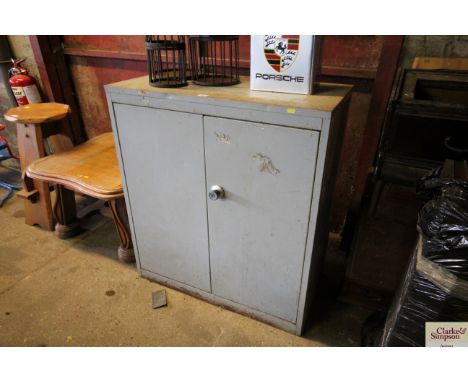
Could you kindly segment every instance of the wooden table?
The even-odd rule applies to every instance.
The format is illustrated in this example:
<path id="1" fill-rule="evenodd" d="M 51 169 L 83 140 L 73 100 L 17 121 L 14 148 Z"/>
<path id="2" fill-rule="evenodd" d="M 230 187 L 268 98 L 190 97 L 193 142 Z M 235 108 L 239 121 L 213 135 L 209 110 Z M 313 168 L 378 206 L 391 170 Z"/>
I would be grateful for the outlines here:
<path id="1" fill-rule="evenodd" d="M 134 262 L 133 249 L 121 180 L 112 133 L 105 133 L 67 151 L 40 159 L 29 165 L 26 170 L 26 175 L 30 178 L 49 183 L 54 184 L 57 195 L 56 203 L 53 210 L 57 223 L 55 229 L 59 237 L 66 238 L 75 235 L 79 230 L 79 222 L 76 216 L 76 211 L 74 195 L 74 191 L 102 200 L 109 202 L 121 243 L 118 252 L 118 259 L 124 262 Z"/>

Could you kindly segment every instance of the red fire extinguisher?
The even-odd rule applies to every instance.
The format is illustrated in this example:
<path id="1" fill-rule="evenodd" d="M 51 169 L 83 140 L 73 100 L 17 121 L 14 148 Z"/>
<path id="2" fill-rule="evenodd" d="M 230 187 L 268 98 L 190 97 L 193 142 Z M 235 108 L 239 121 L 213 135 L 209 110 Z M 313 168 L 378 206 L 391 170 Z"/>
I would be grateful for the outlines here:
<path id="1" fill-rule="evenodd" d="M 27 69 L 20 65 L 20 64 L 26 60 L 26 58 L 16 60 L 12 58 L 13 67 L 9 71 L 9 82 L 10 86 L 18 104 L 21 106 L 29 104 L 40 103 L 42 102 L 41 97 L 39 92 L 35 80 L 28 73 Z"/>

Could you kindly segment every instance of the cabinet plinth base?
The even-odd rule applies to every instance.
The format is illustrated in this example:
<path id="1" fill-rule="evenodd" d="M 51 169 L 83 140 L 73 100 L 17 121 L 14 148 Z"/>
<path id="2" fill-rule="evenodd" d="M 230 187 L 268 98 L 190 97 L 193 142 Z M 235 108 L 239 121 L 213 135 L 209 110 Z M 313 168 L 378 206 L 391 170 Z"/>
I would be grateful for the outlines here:
<path id="1" fill-rule="evenodd" d="M 212 304 L 249 317 L 290 333 L 300 336 L 302 333 L 302 329 L 296 324 L 265 313 L 222 298 L 204 291 L 176 281 L 143 269 L 140 269 L 140 276 L 184 293 Z"/>

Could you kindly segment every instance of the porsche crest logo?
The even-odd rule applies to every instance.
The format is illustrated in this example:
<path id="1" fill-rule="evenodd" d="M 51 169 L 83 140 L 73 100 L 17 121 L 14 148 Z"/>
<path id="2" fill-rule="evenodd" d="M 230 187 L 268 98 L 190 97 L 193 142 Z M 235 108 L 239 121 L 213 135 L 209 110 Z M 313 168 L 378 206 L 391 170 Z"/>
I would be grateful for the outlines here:
<path id="1" fill-rule="evenodd" d="M 297 35 L 264 35 L 264 51 L 265 57 L 269 64 L 276 72 L 280 73 L 286 71 L 294 62 L 298 54 L 300 37 Z"/>

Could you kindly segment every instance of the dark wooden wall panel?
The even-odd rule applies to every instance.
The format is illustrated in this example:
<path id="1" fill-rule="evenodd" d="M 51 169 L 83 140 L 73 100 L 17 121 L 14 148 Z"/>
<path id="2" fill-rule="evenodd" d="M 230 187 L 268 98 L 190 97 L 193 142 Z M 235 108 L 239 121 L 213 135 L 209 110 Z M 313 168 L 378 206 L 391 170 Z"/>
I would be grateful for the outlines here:
<path id="1" fill-rule="evenodd" d="M 361 147 L 363 139 L 363 133 L 369 110 L 371 99 L 371 94 L 369 93 L 354 91 L 351 96 L 348 117 L 341 151 L 341 155 L 338 167 L 338 176 L 336 180 L 333 201 L 331 224 L 331 231 L 336 232 L 340 232 L 345 222 L 348 208 L 354 195 L 355 183 L 355 179 L 358 167 L 359 151 Z"/>
<path id="2" fill-rule="evenodd" d="M 110 120 L 107 108 L 107 102 L 105 94 L 104 85 L 119 81 L 144 75 L 147 73 L 146 62 L 142 61 L 134 61 L 110 58 L 86 57 L 82 56 L 71 56 L 69 59 L 70 70 L 73 78 L 87 137 L 90 138 L 111 130 Z"/>
<path id="3" fill-rule="evenodd" d="M 385 41 L 383 36 L 324 36 L 320 73 L 320 80 L 332 82 L 343 82 L 353 84 L 354 88 L 351 98 L 347 123 L 341 151 L 341 156 L 334 193 L 331 223 L 331 231 L 339 233 L 342 229 L 350 206 L 356 191 L 356 176 L 360 168 L 360 153 L 364 139 L 364 132 L 372 98 L 375 96 L 373 85 L 376 77 L 382 50 Z"/>
<path id="4" fill-rule="evenodd" d="M 338 75 L 355 78 L 375 78 L 381 52 L 383 40 L 383 36 L 324 36 L 324 47 L 322 57 L 321 73 L 325 75 Z"/>
<path id="5" fill-rule="evenodd" d="M 63 40 L 66 48 L 77 49 L 103 51 L 115 52 L 115 51 L 139 53 L 145 54 L 144 45 L 144 36 L 136 35 L 131 36 L 119 35 L 107 35 L 103 36 L 89 35 L 84 36 L 78 35 L 74 35 L 70 36 L 64 36 Z"/>
<path id="6" fill-rule="evenodd" d="M 30 41 L 42 82 L 46 100 L 52 102 L 65 103 L 69 105 L 72 111 L 69 116 L 58 123 L 65 134 L 70 137 L 74 144 L 82 143 L 85 139 L 84 129 L 81 122 L 79 110 L 77 103 L 76 97 L 73 91 L 73 80 L 71 79 L 70 72 L 65 59 L 63 51 L 62 41 L 60 36 L 31 36 Z M 51 137 L 57 147 L 60 145 L 59 141 Z"/>
<path id="7" fill-rule="evenodd" d="M 144 45 L 144 36 L 63 36 L 64 52 L 67 57 L 79 102 L 86 135 L 89 138 L 107 131 L 111 130 L 104 89 L 104 85 L 115 82 L 141 76 L 147 74 L 146 53 Z M 248 70 L 250 63 L 250 36 L 240 36 L 240 66 Z"/>

